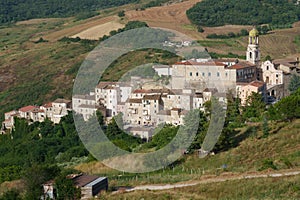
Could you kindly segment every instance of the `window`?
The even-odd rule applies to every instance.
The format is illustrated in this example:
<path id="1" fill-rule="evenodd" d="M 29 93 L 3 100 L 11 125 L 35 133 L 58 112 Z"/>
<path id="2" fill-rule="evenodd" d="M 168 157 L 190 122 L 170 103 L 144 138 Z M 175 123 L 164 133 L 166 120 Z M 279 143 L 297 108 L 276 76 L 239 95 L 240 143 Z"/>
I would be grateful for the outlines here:
<path id="1" fill-rule="evenodd" d="M 209 71 L 208 76 L 211 76 L 211 73 Z"/>
<path id="2" fill-rule="evenodd" d="M 205 75 L 204 71 L 202 74 L 203 78 Z"/>
<path id="3" fill-rule="evenodd" d="M 267 65 L 266 70 L 269 70 L 269 66 L 268 67 Z"/>
<path id="4" fill-rule="evenodd" d="M 218 73 L 217 71 L 217 77 L 221 76 L 220 75 L 219 71 Z"/>
<path id="5" fill-rule="evenodd" d="M 225 74 L 226 78 L 228 75 L 227 71 Z"/>
<path id="6" fill-rule="evenodd" d="M 192 72 L 190 72 L 190 76 L 192 76 Z"/>
<path id="7" fill-rule="evenodd" d="M 199 73 L 197 71 L 196 74 L 197 78 L 199 75 Z"/>

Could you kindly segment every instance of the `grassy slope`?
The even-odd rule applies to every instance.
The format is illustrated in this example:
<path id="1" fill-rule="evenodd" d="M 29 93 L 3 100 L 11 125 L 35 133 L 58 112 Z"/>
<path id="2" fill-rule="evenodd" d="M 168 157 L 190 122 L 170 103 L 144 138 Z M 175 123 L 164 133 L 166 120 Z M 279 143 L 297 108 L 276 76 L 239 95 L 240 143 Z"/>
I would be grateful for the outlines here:
<path id="1" fill-rule="evenodd" d="M 243 173 L 257 173 L 261 170 L 274 170 L 269 168 L 270 166 L 265 163 L 268 160 L 272 161 L 274 166 L 279 170 L 284 170 L 288 169 L 295 170 L 300 170 L 300 136 L 299 132 L 300 128 L 300 119 L 299 119 L 291 123 L 278 123 L 272 126 L 270 125 L 271 129 L 269 138 L 262 138 L 262 132 L 260 127 L 257 128 L 258 131 L 256 135 L 253 135 L 244 127 L 236 139 L 236 147 L 228 151 L 219 153 L 213 156 L 209 156 L 203 159 L 199 159 L 196 154 L 187 156 L 178 164 L 173 167 L 158 171 L 146 174 L 125 174 L 104 166 L 100 163 L 94 162 L 79 165 L 75 168 L 83 171 L 83 172 L 108 176 L 110 180 L 110 187 L 125 185 L 123 186 L 132 186 L 146 184 L 154 184 L 173 183 L 194 180 L 199 180 L 207 176 L 213 176 L 222 174 L 237 175 Z M 220 169 L 223 164 L 228 165 L 226 170 Z"/>
<path id="2" fill-rule="evenodd" d="M 66 75 L 65 72 L 76 64 L 82 62 L 90 47 L 88 47 L 78 43 L 72 43 L 70 44 L 58 42 L 35 43 L 30 39 L 44 30 L 55 28 L 57 26 L 56 22 L 50 22 L 46 23 L 31 25 L 14 25 L 8 28 L 0 29 L 1 46 L 0 47 L 2 50 L 0 54 L 0 71 L 5 72 L 5 76 L 12 77 L 0 83 L 1 92 L 0 95 L 0 112 L 6 111 L 27 104 L 39 104 L 53 99 L 59 96 L 70 98 L 71 94 L 72 80 L 75 76 L 75 74 Z"/>
<path id="3" fill-rule="evenodd" d="M 299 184 L 300 175 L 298 175 L 294 177 L 274 178 L 263 178 L 248 180 L 238 180 L 216 183 L 202 184 L 195 186 L 175 189 L 163 191 L 137 191 L 129 193 L 112 195 L 104 195 L 102 199 L 133 199 L 131 200 L 140 199 L 178 199 L 182 200 L 195 199 L 240 199 L 286 199 L 300 199 L 300 188 Z"/>

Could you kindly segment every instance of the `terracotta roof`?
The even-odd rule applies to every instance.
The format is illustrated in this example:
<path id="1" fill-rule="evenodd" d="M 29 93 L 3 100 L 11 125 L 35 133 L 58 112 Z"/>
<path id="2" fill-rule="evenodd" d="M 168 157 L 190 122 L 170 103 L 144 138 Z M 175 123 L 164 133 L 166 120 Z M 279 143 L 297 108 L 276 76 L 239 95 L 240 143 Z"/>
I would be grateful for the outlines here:
<path id="1" fill-rule="evenodd" d="M 19 109 L 20 112 L 28 112 L 36 108 L 36 106 L 32 106 L 30 105 L 31 106 L 26 106 Z"/>
<path id="2" fill-rule="evenodd" d="M 141 89 L 137 89 L 132 92 L 134 93 L 147 93 L 148 91 L 149 90 Z"/>
<path id="3" fill-rule="evenodd" d="M 182 108 L 173 108 L 170 110 L 175 111 L 179 111 L 180 113 L 181 109 Z"/>
<path id="4" fill-rule="evenodd" d="M 222 62 L 220 63 L 227 62 L 235 62 L 238 60 L 235 58 L 219 58 L 221 59 L 216 59 L 213 61 L 218 62 Z"/>
<path id="5" fill-rule="evenodd" d="M 31 112 L 36 113 L 44 113 L 44 110 L 37 108 L 33 108 L 35 109 L 31 110 Z"/>
<path id="6" fill-rule="evenodd" d="M 150 90 L 142 89 L 137 89 L 132 92 L 134 93 L 143 93 L 145 94 L 154 93 L 163 94 L 161 93 L 169 94 L 170 92 L 170 90 L 168 89 L 148 89 Z"/>
<path id="7" fill-rule="evenodd" d="M 79 175 L 72 179 L 74 181 L 74 185 L 78 187 L 83 187 L 93 181 L 99 178 L 99 176 L 93 175 Z"/>
<path id="8" fill-rule="evenodd" d="M 46 108 L 52 107 L 52 102 L 49 102 L 45 104 L 42 106 Z"/>
<path id="9" fill-rule="evenodd" d="M 188 61 L 183 61 L 175 63 L 175 65 L 199 65 L 208 66 L 206 65 L 213 66 L 228 66 L 225 64 L 220 62 L 210 61 L 204 62 Z"/>
<path id="10" fill-rule="evenodd" d="M 145 95 L 143 98 L 143 100 L 157 100 L 161 99 L 161 95 L 157 94 L 155 95 Z"/>
<path id="11" fill-rule="evenodd" d="M 141 104 L 142 103 L 142 99 L 128 99 L 128 102 L 131 103 L 140 103 Z"/>
<path id="12" fill-rule="evenodd" d="M 261 81 L 254 81 L 248 84 L 251 85 L 255 87 L 262 87 L 265 83 Z"/>
<path id="13" fill-rule="evenodd" d="M 243 62 L 239 62 L 231 66 L 227 67 L 227 69 L 241 69 L 251 67 L 255 67 L 255 65 L 249 62 L 241 61 Z"/>

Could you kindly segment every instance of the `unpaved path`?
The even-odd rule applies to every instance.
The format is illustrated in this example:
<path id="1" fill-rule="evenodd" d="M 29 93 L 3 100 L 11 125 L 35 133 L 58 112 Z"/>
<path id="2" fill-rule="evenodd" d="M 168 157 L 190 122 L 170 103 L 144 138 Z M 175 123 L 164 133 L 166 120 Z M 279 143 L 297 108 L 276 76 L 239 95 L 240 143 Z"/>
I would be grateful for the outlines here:
<path id="1" fill-rule="evenodd" d="M 216 176 L 211 178 L 195 181 L 188 183 L 178 183 L 174 184 L 158 185 L 149 185 L 137 186 L 133 188 L 127 189 L 124 190 L 128 192 L 139 190 L 167 190 L 171 189 L 178 188 L 193 186 L 201 184 L 213 183 L 218 182 L 222 182 L 234 180 L 249 179 L 259 178 L 278 177 L 292 176 L 299 175 L 300 171 L 296 171 L 280 172 L 280 171 L 276 173 L 268 173 L 254 174 L 250 174 L 234 175 L 226 177 L 220 176 Z"/>

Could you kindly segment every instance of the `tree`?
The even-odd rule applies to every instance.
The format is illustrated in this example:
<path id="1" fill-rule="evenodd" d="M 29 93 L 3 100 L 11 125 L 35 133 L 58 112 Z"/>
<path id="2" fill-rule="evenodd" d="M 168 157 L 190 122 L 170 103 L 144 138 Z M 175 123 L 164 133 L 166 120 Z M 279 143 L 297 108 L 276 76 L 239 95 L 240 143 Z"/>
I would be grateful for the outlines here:
<path id="1" fill-rule="evenodd" d="M 277 103 L 275 104 L 274 108 L 278 113 L 278 118 L 282 120 L 292 120 L 298 118 L 300 118 L 300 87 L 298 90 L 293 93 L 293 94 L 282 99 Z"/>
<path id="2" fill-rule="evenodd" d="M 249 121 L 256 120 L 254 121 L 260 120 L 266 108 L 266 105 L 264 101 L 263 100 L 262 95 L 258 93 L 252 92 L 252 94 L 246 99 L 246 103 L 242 110 L 244 111 L 242 112 L 244 120 L 251 120 Z"/>
<path id="3" fill-rule="evenodd" d="M 72 179 L 67 178 L 68 173 L 65 172 L 63 173 L 55 179 L 55 187 L 57 191 L 57 199 L 60 200 L 71 200 L 80 199 L 81 195 L 81 191 L 80 188 L 76 188 L 74 184 Z"/>
<path id="4" fill-rule="evenodd" d="M 269 60 L 270 62 L 272 59 L 270 55 L 267 55 L 264 60 L 267 61 Z"/>
<path id="5" fill-rule="evenodd" d="M 53 178 L 59 174 L 60 170 L 57 166 L 48 166 L 34 165 L 31 167 L 27 168 L 27 169 L 24 174 L 23 178 L 25 182 L 26 190 L 26 192 L 25 199 L 32 200 L 36 199 L 40 199 L 43 193 L 42 190 L 42 184 L 47 181 Z"/>
<path id="6" fill-rule="evenodd" d="M 21 200 L 20 194 L 19 191 L 18 191 L 14 189 L 7 191 L 1 196 L 0 195 L 0 200 Z"/>
<path id="7" fill-rule="evenodd" d="M 289 84 L 288 88 L 291 93 L 295 92 L 300 86 L 300 76 L 298 75 L 293 74 Z"/>
<path id="8" fill-rule="evenodd" d="M 97 118 L 99 123 L 102 128 L 104 124 L 104 117 L 101 111 L 97 110 L 96 113 Z"/>
<path id="9" fill-rule="evenodd" d="M 262 126 L 263 130 L 263 137 L 266 138 L 269 136 L 269 131 L 268 120 L 266 116 L 263 117 L 263 122 Z"/>
<path id="10" fill-rule="evenodd" d="M 121 11 L 119 11 L 118 14 L 119 17 L 124 17 L 125 15 L 125 11 L 123 10 Z"/>

